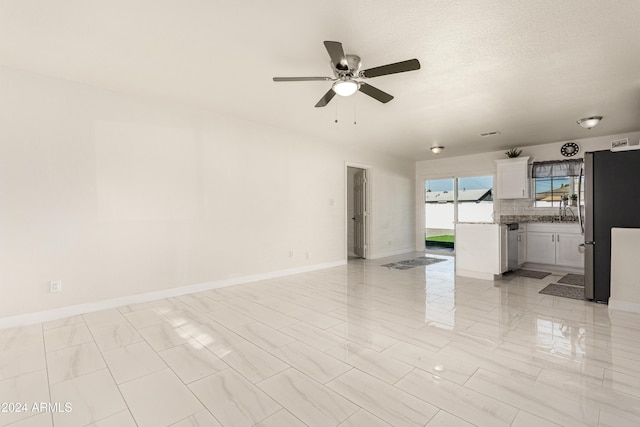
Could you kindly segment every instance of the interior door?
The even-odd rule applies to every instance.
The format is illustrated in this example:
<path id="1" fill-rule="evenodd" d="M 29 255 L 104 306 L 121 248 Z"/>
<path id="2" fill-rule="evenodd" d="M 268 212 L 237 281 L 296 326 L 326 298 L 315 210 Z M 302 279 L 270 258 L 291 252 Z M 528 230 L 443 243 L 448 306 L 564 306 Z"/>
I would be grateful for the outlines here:
<path id="1" fill-rule="evenodd" d="M 367 220 L 366 205 L 366 188 L 367 182 L 365 169 L 361 169 L 355 174 L 354 181 L 354 199 L 353 203 L 354 209 L 354 251 L 357 256 L 362 258 L 366 258 L 366 224 Z"/>

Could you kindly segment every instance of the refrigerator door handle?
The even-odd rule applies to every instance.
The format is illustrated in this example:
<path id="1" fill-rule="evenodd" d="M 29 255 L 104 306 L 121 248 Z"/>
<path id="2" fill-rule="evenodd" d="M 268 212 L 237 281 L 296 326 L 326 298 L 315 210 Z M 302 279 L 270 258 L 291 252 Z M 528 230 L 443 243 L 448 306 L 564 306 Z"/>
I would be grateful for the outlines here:
<path id="1" fill-rule="evenodd" d="M 584 236 L 584 224 L 582 214 L 581 201 L 581 197 L 582 181 L 584 164 L 583 162 L 583 166 L 581 166 L 579 175 L 578 186 L 578 194 L 577 192 L 578 200 L 577 206 L 578 208 L 578 215 L 581 232 Z"/>

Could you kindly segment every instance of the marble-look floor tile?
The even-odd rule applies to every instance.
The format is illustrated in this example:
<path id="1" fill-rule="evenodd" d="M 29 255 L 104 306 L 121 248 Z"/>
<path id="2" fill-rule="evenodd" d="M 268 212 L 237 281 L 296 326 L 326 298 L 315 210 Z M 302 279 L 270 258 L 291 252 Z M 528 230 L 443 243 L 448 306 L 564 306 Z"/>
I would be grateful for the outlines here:
<path id="1" fill-rule="evenodd" d="M 550 421 L 541 418 L 537 416 L 524 411 L 520 410 L 511 426 L 512 427 L 558 427 L 559 425 Z"/>
<path id="2" fill-rule="evenodd" d="M 441 352 L 435 352 L 410 344 L 403 342 L 399 342 L 386 349 L 383 354 L 409 365 L 419 368 L 432 374 L 451 381 L 461 385 L 465 383 L 472 374 L 478 369 L 478 365 L 467 362 L 463 359 L 451 357 L 450 355 L 445 355 Z"/>
<path id="3" fill-rule="evenodd" d="M 99 349 L 104 352 L 118 348 L 124 347 L 128 345 L 140 342 L 144 340 L 140 334 L 124 319 L 114 323 L 111 322 L 105 323 L 90 324 L 89 328 Z"/>
<path id="4" fill-rule="evenodd" d="M 209 322 L 213 319 L 209 315 L 197 312 L 188 308 L 164 313 L 164 316 L 167 320 L 171 326 L 175 327 L 188 326 L 195 326 Z"/>
<path id="5" fill-rule="evenodd" d="M 321 351 L 326 351 L 344 342 L 344 340 L 337 336 L 326 331 L 304 323 L 305 322 L 299 322 L 295 324 L 281 328 L 280 331 L 304 343 Z"/>
<path id="6" fill-rule="evenodd" d="M 348 343 L 329 350 L 326 353 L 347 364 L 390 384 L 393 384 L 409 373 L 414 367 L 393 358 L 386 354 L 380 353 L 355 343 Z"/>
<path id="7" fill-rule="evenodd" d="M 153 308 L 143 309 L 144 310 L 135 311 L 127 313 L 123 313 L 123 315 L 136 329 L 140 329 L 164 323 L 166 319 L 163 315 L 160 309 Z"/>
<path id="8" fill-rule="evenodd" d="M 53 351 L 72 346 L 92 341 L 94 340 L 86 324 L 84 323 L 78 323 L 76 324 L 70 325 L 44 331 L 45 347 L 47 352 Z"/>
<path id="9" fill-rule="evenodd" d="M 305 427 L 306 425 L 301 421 L 286 410 L 284 408 L 260 422 L 255 425 L 255 427 Z"/>
<path id="10" fill-rule="evenodd" d="M 621 372 L 616 371 L 609 369 L 605 369 L 602 385 L 606 388 L 610 389 L 614 391 L 628 394 L 638 398 L 640 398 L 640 377 Z"/>
<path id="11" fill-rule="evenodd" d="M 442 410 L 440 410 L 425 427 L 473 427 L 474 425 L 463 420 Z"/>
<path id="12" fill-rule="evenodd" d="M 0 352 L 12 349 L 13 348 L 31 345 L 41 344 L 43 340 L 43 325 L 37 324 L 22 327 L 12 328 L 0 330 Z"/>
<path id="13" fill-rule="evenodd" d="M 120 385 L 121 392 L 136 422 L 139 427 L 154 427 L 173 424 L 204 409 L 199 401 L 171 370 L 165 369 L 136 379 Z"/>
<path id="14" fill-rule="evenodd" d="M 31 372 L 0 381 L 0 403 L 5 404 L 17 403 L 26 404 L 26 409 L 21 406 L 19 410 L 3 407 L 0 413 L 0 425 L 4 426 L 20 420 L 26 420 L 32 418 L 36 415 L 32 410 L 33 403 L 40 402 L 47 402 L 51 401 L 49 393 L 49 389 L 46 370 L 42 370 Z"/>
<path id="15" fill-rule="evenodd" d="M 50 384 L 53 384 L 106 368 L 103 358 L 94 341 L 82 344 L 47 353 L 47 365 Z"/>
<path id="16" fill-rule="evenodd" d="M 222 427 L 222 426 L 209 411 L 205 409 L 190 416 L 176 423 L 171 425 L 170 427 Z"/>
<path id="17" fill-rule="evenodd" d="M 447 412 L 475 425 L 491 427 L 496 426 L 510 426 L 519 410 L 494 399 L 460 385 L 419 369 L 415 369 L 395 384 L 395 386 Z"/>
<path id="18" fill-rule="evenodd" d="M 361 407 L 394 426 L 423 426 L 437 413 L 438 408 L 417 398 L 412 395 L 360 371 L 353 369 L 327 384 L 330 388 Z"/>
<path id="19" fill-rule="evenodd" d="M 146 386 L 144 406 L 150 407 L 156 393 L 165 397 L 177 392 L 205 406 L 186 411 L 161 403 L 170 415 L 150 422 L 176 426 L 261 425 L 394 425 L 463 426 L 507 423 L 517 409 L 511 427 L 559 425 L 638 426 L 640 417 L 640 315 L 610 310 L 607 306 L 538 294 L 546 282 L 518 277 L 493 282 L 454 276 L 454 258 L 444 256 L 445 262 L 406 271 L 384 269 L 380 265 L 424 255 L 419 253 L 399 255 L 382 260 L 350 260 L 347 265 L 171 298 L 144 302 L 19 328 L 0 330 L 0 399 L 73 403 L 73 413 L 0 415 L 0 425 L 32 426 L 117 425 L 127 426 L 135 423 L 117 385 L 142 384 L 144 378 L 165 375 L 172 379 Z M 553 281 L 562 276 L 554 271 Z"/>
<path id="20" fill-rule="evenodd" d="M 356 343 L 376 351 L 381 352 L 392 345 L 398 342 L 398 340 L 378 332 L 374 331 L 370 325 L 364 325 L 357 323 L 342 322 L 339 324 L 327 329 L 327 331 L 341 338 L 346 342 L 351 342 Z"/>
<path id="21" fill-rule="evenodd" d="M 276 329 L 279 329 L 283 327 L 297 322 L 297 320 L 279 312 L 266 307 L 243 298 L 231 298 L 219 303 L 234 311 L 235 310 L 241 313 Z"/>
<path id="22" fill-rule="evenodd" d="M 247 341 L 227 328 L 217 324 L 211 323 L 194 326 L 184 326 L 181 328 L 194 339 L 204 346 L 218 357 L 223 357 L 229 353 L 234 346 Z"/>
<path id="23" fill-rule="evenodd" d="M 281 332 L 275 329 L 258 322 L 254 322 L 233 329 L 234 332 L 256 345 L 268 351 L 274 350 L 296 341 L 296 339 Z"/>
<path id="24" fill-rule="evenodd" d="M 90 327 L 96 326 L 102 324 L 106 324 L 123 322 L 127 321 L 126 320 L 122 313 L 116 308 L 94 312 L 83 314 L 82 316 L 87 325 Z"/>
<path id="25" fill-rule="evenodd" d="M 165 362 L 181 379 L 185 383 L 189 383 L 223 370 L 229 367 L 225 362 L 209 351 L 197 341 L 192 340 L 186 344 L 162 351 L 159 354 Z"/>
<path id="26" fill-rule="evenodd" d="M 53 329 L 65 326 L 70 326 L 79 323 L 83 323 L 84 319 L 82 315 L 76 315 L 46 322 L 42 324 L 43 330 Z"/>
<path id="27" fill-rule="evenodd" d="M 53 422 L 52 415 L 48 413 L 40 413 L 10 424 L 10 427 L 53 427 Z M 0 417 L 0 425 L 4 425 L 1 421 L 3 417 Z"/>
<path id="28" fill-rule="evenodd" d="M 270 377 L 277 373 L 285 370 L 289 367 L 279 359 L 255 345 L 246 341 L 241 343 L 234 345 L 227 353 L 220 357 L 222 360 L 237 371 L 252 383 L 258 382 Z"/>
<path id="29" fill-rule="evenodd" d="M 118 384 L 123 383 L 159 370 L 165 369 L 167 366 L 153 349 L 145 342 L 141 342 L 135 344 L 103 352 L 104 358 L 114 378 Z"/>
<path id="30" fill-rule="evenodd" d="M 290 369 L 258 384 L 261 389 L 269 394 L 295 416 L 309 426 L 321 426 L 336 425 L 343 421 L 357 411 L 358 407 L 345 398 L 325 386 L 318 383 L 294 369 Z"/>
<path id="31" fill-rule="evenodd" d="M 138 331 L 149 345 L 157 352 L 186 343 L 186 339 L 191 337 L 183 330 L 179 327 L 175 327 L 167 323 L 161 323 L 163 324 L 154 325 L 146 328 L 138 329 Z"/>
<path id="32" fill-rule="evenodd" d="M 282 407 L 268 395 L 254 385 L 250 383 L 232 369 L 228 369 L 189 384 L 189 388 L 223 426 L 252 426 L 279 411 Z"/>
<path id="33" fill-rule="evenodd" d="M 632 416 L 628 414 L 623 414 L 601 410 L 600 414 L 598 427 L 636 427 L 640 425 L 640 417 Z"/>
<path id="34" fill-rule="evenodd" d="M 335 378 L 345 372 L 351 369 L 351 366 L 341 361 L 300 342 L 295 342 L 271 352 L 281 360 L 320 383 L 323 384 Z"/>
<path id="35" fill-rule="evenodd" d="M 381 419 L 366 411 L 362 409 L 360 409 L 346 420 L 338 425 L 341 427 L 359 427 L 363 426 L 372 427 L 391 427 L 391 425 Z"/>
<path id="36" fill-rule="evenodd" d="M 91 424 L 90 424 L 85 427 L 137 427 L 137 425 L 131 414 L 129 410 L 125 410 L 116 414 L 103 419 Z"/>
<path id="37" fill-rule="evenodd" d="M 31 372 L 46 369 L 45 353 L 43 343 L 21 346 L 12 348 L 8 350 L 0 351 L 0 381 Z"/>
<path id="38" fill-rule="evenodd" d="M 51 402 L 71 403 L 73 409 L 69 412 L 53 413 L 54 424 L 67 427 L 86 426 L 128 409 L 109 371 L 105 369 L 58 383 L 51 386 Z"/>
<path id="39" fill-rule="evenodd" d="M 467 382 L 465 386 L 480 393 L 490 396 L 509 405 L 541 417 L 546 420 L 559 423 L 564 426 L 597 426 L 598 410 L 586 402 L 581 402 L 574 397 L 562 392 L 556 388 L 544 385 L 537 387 L 515 381 L 485 370 L 479 369 Z"/>

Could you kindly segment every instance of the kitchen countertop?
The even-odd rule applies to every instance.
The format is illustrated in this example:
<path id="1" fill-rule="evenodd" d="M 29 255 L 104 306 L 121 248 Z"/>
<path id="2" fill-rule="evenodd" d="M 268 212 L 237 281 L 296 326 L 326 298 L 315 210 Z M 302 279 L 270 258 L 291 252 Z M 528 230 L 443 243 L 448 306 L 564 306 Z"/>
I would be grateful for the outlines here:
<path id="1" fill-rule="evenodd" d="M 499 224 L 524 223 L 578 223 L 578 218 L 576 215 L 575 217 L 570 215 L 563 218 L 562 220 L 558 219 L 558 215 L 505 215 L 500 217 Z"/>

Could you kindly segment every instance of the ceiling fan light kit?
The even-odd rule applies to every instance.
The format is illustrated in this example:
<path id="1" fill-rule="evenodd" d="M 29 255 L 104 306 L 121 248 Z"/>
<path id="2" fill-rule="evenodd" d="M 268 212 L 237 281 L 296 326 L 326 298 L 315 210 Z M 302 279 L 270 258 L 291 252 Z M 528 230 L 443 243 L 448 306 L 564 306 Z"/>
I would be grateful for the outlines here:
<path id="1" fill-rule="evenodd" d="M 382 103 L 386 103 L 392 100 L 393 96 L 381 90 L 362 81 L 370 78 L 421 69 L 418 59 L 413 59 L 385 65 L 360 71 L 361 63 L 360 57 L 356 55 L 345 54 L 341 43 L 334 41 L 325 41 L 324 45 L 329 55 L 334 78 L 328 77 L 273 77 L 274 82 L 309 81 L 333 81 L 332 86 L 316 104 L 315 107 L 325 107 L 336 94 L 343 96 L 350 96 L 359 91 L 377 100 Z"/>
<path id="2" fill-rule="evenodd" d="M 602 116 L 594 116 L 592 117 L 584 118 L 577 121 L 578 124 L 582 127 L 586 129 L 590 129 L 594 127 L 599 124 L 599 123 L 602 119 Z"/>
<path id="3" fill-rule="evenodd" d="M 333 83 L 332 88 L 335 93 L 341 96 L 345 97 L 350 96 L 354 94 L 358 91 L 360 84 L 353 80 L 342 80 L 342 79 Z"/>

